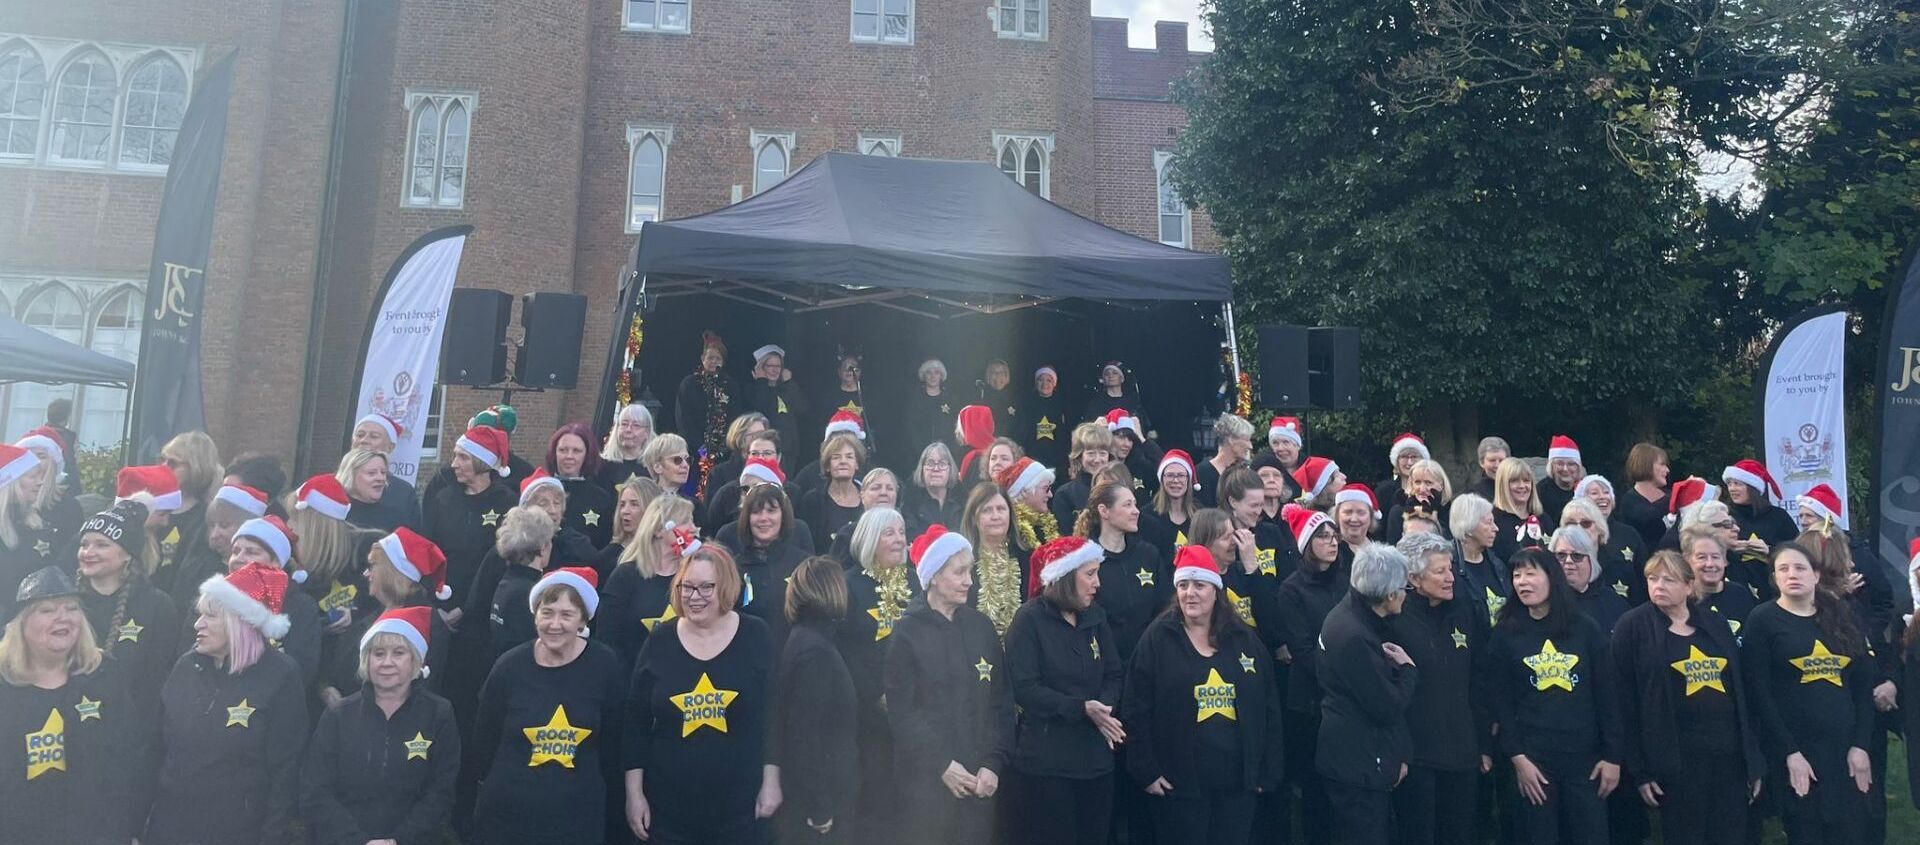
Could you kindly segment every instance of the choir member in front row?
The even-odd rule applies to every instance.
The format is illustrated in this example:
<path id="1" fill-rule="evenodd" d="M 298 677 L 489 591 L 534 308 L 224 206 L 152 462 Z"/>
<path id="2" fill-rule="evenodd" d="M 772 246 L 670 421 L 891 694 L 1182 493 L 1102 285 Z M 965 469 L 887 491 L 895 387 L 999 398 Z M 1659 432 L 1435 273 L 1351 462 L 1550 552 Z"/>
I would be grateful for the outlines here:
<path id="1" fill-rule="evenodd" d="M 634 835 L 658 845 L 717 843 L 756 845 L 769 837 L 764 820 L 773 816 L 782 802 L 780 768 L 767 754 L 765 733 L 772 716 L 770 694 L 775 659 L 766 626 L 759 618 L 736 611 L 744 583 L 728 552 L 715 545 L 706 545 L 688 555 L 672 582 L 672 600 L 678 617 L 657 626 L 644 645 L 626 697 L 625 818 Z"/>
<path id="2" fill-rule="evenodd" d="M 1128 665 L 1123 702 L 1131 732 L 1126 764 L 1133 787 L 1148 792 L 1156 839 L 1162 845 L 1245 845 L 1253 825 L 1257 794 L 1278 789 L 1283 781 L 1284 745 L 1278 690 L 1272 683 L 1273 664 L 1265 647 L 1229 604 L 1214 557 L 1202 546 L 1185 546 L 1174 556 L 1175 601 L 1149 624 Z"/>
<path id="3" fill-rule="evenodd" d="M 1012 504 L 1006 493 L 993 483 L 974 483 L 963 508 L 960 531 L 974 548 L 977 587 L 973 599 L 974 605 L 990 620 L 999 636 L 1004 637 L 1013 617 L 1026 598 L 1027 559 L 1017 556 L 1010 541 L 1012 525 Z"/>
<path id="4" fill-rule="evenodd" d="M 307 751 L 306 765 L 301 777 L 302 807 L 314 845 L 365 845 L 370 842 L 414 843 L 432 840 L 449 817 L 461 754 L 460 738 L 450 703 L 415 682 L 429 675 L 426 662 L 435 611 L 426 605 L 386 611 L 360 636 L 358 673 L 363 686 L 322 714 Z"/>
<path id="5" fill-rule="evenodd" d="M 267 642 L 287 635 L 290 623 L 282 609 L 291 583 L 278 566 L 249 561 L 223 577 L 212 577 L 202 584 L 193 649 L 179 659 L 161 691 L 160 720 L 161 762 L 152 810 L 140 842 L 155 845 L 250 845 L 289 841 L 297 795 L 297 774 L 309 727 L 306 690 L 297 664 Z M 221 796 L 224 812 L 208 812 L 205 802 L 208 795 Z"/>
<path id="6" fill-rule="evenodd" d="M 148 546 L 144 525 L 147 513 L 145 506 L 131 501 L 115 504 L 110 510 L 93 515 L 79 525 L 77 559 L 81 605 L 105 655 L 112 658 L 129 674 L 130 685 L 143 707 L 151 707 L 179 655 L 176 645 L 181 627 L 171 599 L 149 583 L 144 556 Z"/>
<path id="7" fill-rule="evenodd" d="M 885 664 L 885 702 L 894 742 L 894 774 L 901 782 L 903 842 L 961 845 L 990 841 L 993 803 L 1010 746 L 1013 716 L 1000 640 L 989 618 L 967 604 L 973 584 L 973 551 L 967 538 L 936 523 L 913 541 L 911 559 L 923 593 L 895 625 Z"/>
<path id="8" fill-rule="evenodd" d="M 1289 788 L 1297 788 L 1301 802 L 1300 817 L 1308 842 L 1325 842 L 1334 816 L 1325 786 L 1314 764 L 1320 727 L 1322 689 L 1316 678 L 1319 637 L 1328 615 L 1350 593 L 1349 574 L 1340 563 L 1341 544 L 1332 520 L 1325 514 L 1289 502 L 1281 514 L 1296 540 L 1302 559 L 1301 566 L 1278 585 L 1275 601 L 1276 612 L 1267 624 L 1278 627 L 1281 640 L 1280 659 L 1287 664 L 1287 684 L 1284 691 L 1286 743 L 1291 752 L 1288 761 Z"/>
<path id="9" fill-rule="evenodd" d="M 1014 746 L 1001 814 L 1004 825 L 999 840 L 1014 845 L 1104 845 L 1112 814 L 1114 749 L 1128 737 L 1115 712 L 1125 676 L 1104 611 L 1093 601 L 1100 588 L 1099 567 L 1103 557 L 1099 546 L 1083 538 L 1063 537 L 1037 548 L 1031 565 L 1039 572 L 1043 590 L 1017 612 L 1006 637 L 1006 677 L 1018 709 Z"/>
<path id="10" fill-rule="evenodd" d="M 1483 667 L 1490 625 L 1487 615 L 1472 599 L 1455 591 L 1465 587 L 1455 579 L 1452 544 L 1436 534 L 1406 534 L 1396 546 L 1412 566 L 1411 589 L 1401 613 L 1392 619 L 1390 639 L 1402 647 L 1419 670 L 1406 715 L 1413 744 L 1406 777 L 1394 791 L 1394 842 L 1410 845 L 1469 845 L 1480 841 L 1476 828 L 1480 776 L 1492 770 L 1491 714 L 1478 673 Z"/>
<path id="11" fill-rule="evenodd" d="M 1405 714 L 1420 675 L 1407 653 L 1391 640 L 1391 618 L 1400 613 L 1406 601 L 1410 564 L 1395 547 L 1370 543 L 1355 553 L 1347 597 L 1329 613 L 1318 641 L 1318 677 L 1323 693 L 1315 767 L 1326 788 L 1333 815 L 1332 840 L 1347 845 L 1386 845 L 1391 839 L 1391 792 L 1407 776 L 1412 748 Z"/>
<path id="12" fill-rule="evenodd" d="M 790 629 L 773 684 L 775 713 L 770 727 L 769 762 L 780 767 L 786 792 L 778 823 L 779 841 L 792 845 L 835 845 L 851 840 L 848 832 L 858 796 L 858 729 L 855 688 L 848 667 L 833 643 L 834 629 L 847 613 L 847 597 L 844 570 L 835 558 L 818 555 L 805 561 L 796 569 L 786 593 L 785 613 Z"/>

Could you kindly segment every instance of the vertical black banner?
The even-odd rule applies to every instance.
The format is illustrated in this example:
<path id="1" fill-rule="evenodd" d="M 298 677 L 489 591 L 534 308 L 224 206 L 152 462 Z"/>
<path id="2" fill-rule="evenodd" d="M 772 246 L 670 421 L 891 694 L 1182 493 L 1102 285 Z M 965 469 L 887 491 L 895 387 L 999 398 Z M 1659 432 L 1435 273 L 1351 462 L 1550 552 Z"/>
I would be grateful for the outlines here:
<path id="1" fill-rule="evenodd" d="M 166 180 L 156 231 L 148 284 L 131 419 L 130 462 L 154 463 L 167 440 L 177 433 L 205 427 L 200 352 L 205 284 L 224 149 L 232 75 L 233 54 L 220 59 L 196 88 L 183 120 Z"/>
<path id="2" fill-rule="evenodd" d="M 1902 271 L 1889 292 L 1883 330 L 1876 400 L 1877 424 L 1871 503 L 1876 551 L 1899 572 L 1906 572 L 1909 542 L 1920 530 L 1920 245 L 1909 251 Z M 1897 604 L 1910 590 L 1895 589 Z"/>

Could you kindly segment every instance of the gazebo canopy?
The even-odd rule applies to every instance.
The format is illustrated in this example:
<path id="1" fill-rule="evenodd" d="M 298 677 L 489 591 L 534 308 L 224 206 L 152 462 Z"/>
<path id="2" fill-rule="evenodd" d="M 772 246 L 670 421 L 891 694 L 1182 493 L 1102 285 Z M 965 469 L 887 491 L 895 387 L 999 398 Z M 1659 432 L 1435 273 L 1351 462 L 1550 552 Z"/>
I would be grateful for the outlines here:
<path id="1" fill-rule="evenodd" d="M 31 382 L 54 384 L 73 384 L 129 387 L 134 379 L 135 365 L 63 340 L 28 326 L 0 312 L 0 383 Z"/>

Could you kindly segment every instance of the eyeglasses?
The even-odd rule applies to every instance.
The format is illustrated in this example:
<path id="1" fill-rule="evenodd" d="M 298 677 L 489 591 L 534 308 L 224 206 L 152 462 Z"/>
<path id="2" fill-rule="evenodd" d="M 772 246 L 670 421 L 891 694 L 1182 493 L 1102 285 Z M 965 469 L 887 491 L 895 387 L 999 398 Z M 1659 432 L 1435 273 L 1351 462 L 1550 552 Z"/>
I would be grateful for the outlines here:
<path id="1" fill-rule="evenodd" d="M 950 461 L 936 460 L 927 460 L 923 466 L 928 469 L 947 469 L 951 467 Z"/>
<path id="2" fill-rule="evenodd" d="M 684 454 L 677 454 L 666 458 L 667 462 L 677 465 L 684 465 L 688 463 L 688 456 Z"/>
<path id="3" fill-rule="evenodd" d="M 1589 520 L 1582 520 L 1580 521 L 1573 521 L 1568 524 L 1591 530 L 1597 525 Z"/>
<path id="4" fill-rule="evenodd" d="M 776 459 L 778 456 L 778 452 L 773 450 L 751 450 L 747 453 L 749 458 L 764 459 Z"/>
<path id="5" fill-rule="evenodd" d="M 1738 527 L 1737 521 L 1730 520 L 1723 520 L 1713 523 L 1714 527 L 1722 529 L 1732 529 Z"/>
<path id="6" fill-rule="evenodd" d="M 712 582 L 697 584 L 682 584 L 678 587 L 680 595 L 685 598 L 711 598 L 715 593 L 717 584 Z"/>
<path id="7" fill-rule="evenodd" d="M 1572 551 L 1559 551 L 1554 553 L 1557 559 L 1563 563 L 1576 562 L 1580 562 L 1588 560 L 1590 556 L 1584 552 Z"/>

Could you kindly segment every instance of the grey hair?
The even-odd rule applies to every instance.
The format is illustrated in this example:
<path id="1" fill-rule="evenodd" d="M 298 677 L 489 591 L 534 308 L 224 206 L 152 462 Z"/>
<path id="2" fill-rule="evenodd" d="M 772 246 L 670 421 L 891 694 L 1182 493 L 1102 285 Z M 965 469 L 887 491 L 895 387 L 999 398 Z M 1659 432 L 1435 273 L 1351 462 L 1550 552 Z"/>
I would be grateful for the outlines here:
<path id="1" fill-rule="evenodd" d="M 1731 518 L 1731 512 L 1724 502 L 1715 500 L 1711 501 L 1699 501 L 1682 508 L 1678 524 L 1681 531 L 1693 525 L 1705 525 L 1711 527 L 1715 523 Z"/>
<path id="2" fill-rule="evenodd" d="M 542 550 L 551 542 L 556 530 L 555 524 L 545 511 L 534 504 L 515 506 L 507 511 L 496 532 L 495 549 L 502 559 L 511 565 L 524 565 L 536 559 Z"/>
<path id="3" fill-rule="evenodd" d="M 1601 513 L 1599 506 L 1591 500 L 1584 497 L 1577 497 L 1570 500 L 1563 508 L 1559 518 L 1560 524 L 1566 524 L 1568 515 L 1577 512 L 1592 522 L 1594 527 L 1591 531 L 1595 544 L 1604 545 L 1610 540 L 1610 530 L 1605 515 Z"/>
<path id="4" fill-rule="evenodd" d="M 1407 587 L 1411 574 L 1415 571 L 1407 556 L 1394 546 L 1378 543 L 1367 543 L 1354 553 L 1350 579 L 1350 587 L 1372 604 L 1382 604 Z"/>
<path id="5" fill-rule="evenodd" d="M 935 457 L 943 457 L 949 466 L 949 481 L 947 486 L 950 490 L 958 486 L 959 469 L 951 451 L 943 442 L 935 441 L 927 445 L 922 451 L 911 476 L 913 485 L 922 489 L 926 489 L 924 466 L 929 459 Z"/>
<path id="6" fill-rule="evenodd" d="M 640 457 L 643 466 L 652 471 L 655 466 L 674 454 L 688 450 L 687 442 L 682 436 L 672 433 L 662 433 L 651 438 L 643 448 Z"/>
<path id="7" fill-rule="evenodd" d="M 630 459 L 620 449 L 617 432 L 619 422 L 630 418 L 642 424 L 651 433 L 654 429 L 654 420 L 651 412 L 645 405 L 635 402 L 624 406 L 617 412 L 613 428 L 617 431 L 610 431 L 600 455 L 604 461 L 618 461 Z M 638 459 L 641 455 L 634 455 L 631 459 Z M 640 447 L 644 454 L 645 443 Z"/>
<path id="8" fill-rule="evenodd" d="M 881 534 L 890 526 L 899 526 L 904 532 L 904 520 L 897 510 L 887 507 L 877 507 L 865 512 L 857 522 L 850 540 L 850 546 L 857 565 L 871 571 Z"/>
<path id="9" fill-rule="evenodd" d="M 1466 536 L 1485 518 L 1492 513 L 1493 505 L 1486 499 L 1476 494 L 1468 493 L 1459 496 L 1449 503 L 1449 513 L 1448 526 L 1453 537 L 1458 538 Z"/>
<path id="10" fill-rule="evenodd" d="M 929 372 L 936 370 L 941 374 L 944 380 L 948 374 L 948 370 L 942 361 L 936 358 L 929 358 L 921 363 L 917 370 L 917 378 L 924 383 Z"/>
<path id="11" fill-rule="evenodd" d="M 1406 557 L 1413 574 L 1417 574 L 1426 568 L 1428 555 L 1444 555 L 1451 559 L 1453 550 L 1451 542 L 1435 534 L 1424 532 L 1415 532 L 1403 536 L 1394 547 Z"/>
<path id="12" fill-rule="evenodd" d="M 1254 428 L 1248 420 L 1230 413 L 1222 413 L 1216 418 L 1213 428 L 1213 432 L 1217 439 L 1221 440 L 1238 437 L 1252 437 Z"/>
<path id="13" fill-rule="evenodd" d="M 1476 450 L 1476 459 L 1482 459 L 1491 452 L 1497 451 L 1512 456 L 1512 451 L 1507 441 L 1498 436 L 1489 436 L 1483 438 L 1479 443 Z"/>
<path id="14" fill-rule="evenodd" d="M 1563 540 L 1572 546 L 1573 550 L 1588 555 L 1590 560 L 1594 562 L 1597 567 L 1598 546 L 1593 536 L 1585 529 L 1579 526 L 1568 525 L 1560 527 L 1552 536 L 1553 545 Z"/>

